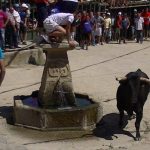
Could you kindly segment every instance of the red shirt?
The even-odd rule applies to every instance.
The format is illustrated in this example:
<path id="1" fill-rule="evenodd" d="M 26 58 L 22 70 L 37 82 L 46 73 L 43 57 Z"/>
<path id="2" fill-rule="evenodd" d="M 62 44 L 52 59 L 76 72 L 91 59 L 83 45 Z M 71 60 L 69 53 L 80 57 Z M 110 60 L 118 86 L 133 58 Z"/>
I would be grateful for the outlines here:
<path id="1" fill-rule="evenodd" d="M 150 19 L 149 21 L 150 17 L 150 12 L 144 12 L 143 11 L 142 16 L 144 19 L 144 25 L 149 25 L 150 23 Z"/>
<path id="2" fill-rule="evenodd" d="M 0 29 L 3 28 L 4 28 L 5 21 L 7 20 L 7 16 L 6 13 L 1 10 L 0 11 Z"/>
<path id="3" fill-rule="evenodd" d="M 121 26 L 122 22 L 122 16 L 118 16 L 117 18 L 116 25 L 117 28 L 121 28 L 122 24 Z"/>

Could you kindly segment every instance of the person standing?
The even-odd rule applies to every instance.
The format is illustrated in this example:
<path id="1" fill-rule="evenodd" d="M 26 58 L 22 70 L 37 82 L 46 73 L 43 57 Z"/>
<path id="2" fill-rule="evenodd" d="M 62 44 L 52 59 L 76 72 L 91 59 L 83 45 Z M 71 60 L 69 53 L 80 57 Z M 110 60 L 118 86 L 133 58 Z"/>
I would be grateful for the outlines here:
<path id="1" fill-rule="evenodd" d="M 106 43 L 109 43 L 111 38 L 110 33 L 111 35 L 111 20 L 109 11 L 106 15 L 105 22 L 105 32 L 104 30 L 105 35 L 105 39 Z"/>
<path id="2" fill-rule="evenodd" d="M 57 4 L 56 2 L 56 8 L 60 11 L 58 12 L 68 13 L 72 13 L 72 14 L 77 10 L 78 6 L 78 0 L 58 0 Z"/>
<path id="3" fill-rule="evenodd" d="M 21 19 L 19 13 L 12 7 L 10 7 L 10 12 L 14 18 L 15 22 L 15 28 L 14 35 L 13 36 L 16 43 L 14 44 L 15 48 L 19 48 L 18 45 L 19 33 L 20 29 L 20 25 Z"/>
<path id="4" fill-rule="evenodd" d="M 48 16 L 48 12 L 49 0 L 31 0 L 35 2 L 37 9 L 37 17 L 38 25 L 39 27 L 43 27 L 43 22 Z"/>
<path id="5" fill-rule="evenodd" d="M 27 24 L 28 12 L 28 8 L 27 4 L 23 3 L 21 6 L 21 11 L 19 12 L 21 20 L 20 23 L 20 37 L 22 44 L 26 44 L 24 45 L 28 44 L 26 43 L 27 31 Z"/>
<path id="6" fill-rule="evenodd" d="M 121 38 L 123 41 L 123 43 L 126 43 L 127 32 L 129 28 L 130 24 L 129 18 L 128 18 L 126 13 L 125 13 L 122 19 L 122 23 L 121 32 Z M 120 43 L 121 43 L 121 42 L 120 41 Z"/>
<path id="7" fill-rule="evenodd" d="M 116 19 L 116 38 L 120 45 L 121 41 L 121 36 L 122 22 L 122 13 L 120 12 L 118 12 L 118 15 Z"/>
<path id="8" fill-rule="evenodd" d="M 5 49 L 5 28 L 9 20 L 6 13 L 3 11 L 1 5 L 0 7 L 0 48 Z"/>
<path id="9" fill-rule="evenodd" d="M 102 26 L 103 26 L 105 22 L 104 19 L 100 14 L 100 12 L 97 12 L 95 19 L 96 19 L 96 29 L 95 34 L 97 37 L 97 42 L 98 46 L 99 44 L 103 45 L 103 44 L 102 37 L 103 39 L 102 34 Z"/>
<path id="10" fill-rule="evenodd" d="M 91 42 L 94 47 L 95 45 L 95 36 L 96 22 L 95 17 L 92 11 L 90 13 L 90 21 L 92 29 L 91 38 Z"/>
<path id="11" fill-rule="evenodd" d="M 150 28 L 149 30 L 150 24 L 150 13 L 148 9 L 147 7 L 141 15 L 144 19 L 144 35 L 146 40 L 148 37 L 149 32 Z"/>
<path id="12" fill-rule="evenodd" d="M 90 16 L 87 15 L 86 18 L 85 22 L 83 24 L 83 42 L 82 46 L 83 44 L 82 48 L 84 49 L 84 46 L 86 46 L 86 50 L 88 50 L 88 46 L 90 45 L 91 39 L 92 26 L 90 20 Z"/>
<path id="13" fill-rule="evenodd" d="M 142 18 L 140 13 L 138 13 L 137 16 L 137 18 L 135 18 L 135 27 L 137 35 L 137 41 L 135 42 L 139 43 L 139 41 L 142 45 L 143 41 L 143 31 L 144 21 L 143 16 Z"/>
<path id="14" fill-rule="evenodd" d="M 10 11 L 10 9 L 7 9 L 6 11 L 9 21 L 6 26 L 6 34 L 5 32 L 6 38 L 6 45 L 8 45 L 9 49 L 11 49 L 18 48 L 18 44 L 17 35 L 16 23 L 13 15 Z"/>

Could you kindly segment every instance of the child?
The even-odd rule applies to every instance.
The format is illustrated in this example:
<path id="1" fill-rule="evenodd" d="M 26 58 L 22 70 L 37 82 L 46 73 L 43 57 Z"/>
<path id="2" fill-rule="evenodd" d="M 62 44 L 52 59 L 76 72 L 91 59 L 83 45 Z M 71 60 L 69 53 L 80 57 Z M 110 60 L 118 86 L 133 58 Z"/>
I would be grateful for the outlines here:
<path id="1" fill-rule="evenodd" d="M 88 50 L 88 45 L 90 45 L 91 37 L 92 30 L 92 26 L 90 21 L 90 17 L 88 16 L 87 15 L 85 22 L 83 24 L 83 38 L 82 45 L 83 47 L 82 47 L 84 50 L 84 45 L 86 44 L 86 50 Z"/>
<path id="2" fill-rule="evenodd" d="M 0 47 L 0 87 L 2 83 L 5 75 L 5 71 L 4 62 L 3 64 L 4 55 L 2 49 Z"/>

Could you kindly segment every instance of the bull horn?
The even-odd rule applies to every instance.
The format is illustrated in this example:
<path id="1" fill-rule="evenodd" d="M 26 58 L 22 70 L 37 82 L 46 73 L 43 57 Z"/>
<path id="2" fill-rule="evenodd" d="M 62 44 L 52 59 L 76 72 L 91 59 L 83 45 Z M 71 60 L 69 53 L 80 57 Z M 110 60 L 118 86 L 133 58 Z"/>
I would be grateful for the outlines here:
<path id="1" fill-rule="evenodd" d="M 127 80 L 127 77 L 116 77 L 116 80 L 119 81 L 123 81 Z"/>
<path id="2" fill-rule="evenodd" d="M 146 78 L 141 77 L 140 80 L 142 81 L 150 84 L 150 80 Z"/>

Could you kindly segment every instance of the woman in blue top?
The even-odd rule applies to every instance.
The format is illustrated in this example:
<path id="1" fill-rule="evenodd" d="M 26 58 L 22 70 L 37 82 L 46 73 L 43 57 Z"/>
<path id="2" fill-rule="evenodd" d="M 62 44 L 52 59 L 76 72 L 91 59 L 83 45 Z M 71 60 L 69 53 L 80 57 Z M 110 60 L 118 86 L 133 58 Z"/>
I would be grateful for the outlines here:
<path id="1" fill-rule="evenodd" d="M 5 68 L 3 60 L 4 58 L 4 54 L 1 48 L 0 49 L 0 87 L 2 83 L 5 75 Z"/>

